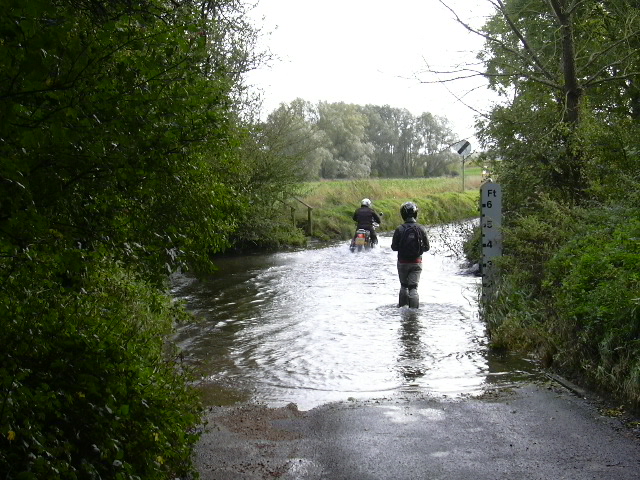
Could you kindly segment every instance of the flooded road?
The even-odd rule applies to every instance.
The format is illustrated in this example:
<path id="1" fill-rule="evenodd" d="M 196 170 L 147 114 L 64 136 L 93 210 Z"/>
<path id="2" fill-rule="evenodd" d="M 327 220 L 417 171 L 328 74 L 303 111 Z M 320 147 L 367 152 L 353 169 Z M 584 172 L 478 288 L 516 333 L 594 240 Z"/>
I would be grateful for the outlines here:
<path id="1" fill-rule="evenodd" d="M 423 273 L 419 287 L 420 309 L 397 308 L 399 283 L 396 268 L 396 254 L 390 250 L 391 237 L 381 235 L 378 247 L 370 251 L 350 253 L 347 242 L 302 251 L 219 259 L 219 272 L 201 282 L 185 275 L 174 278 L 173 295 L 186 301 L 188 307 L 201 320 L 179 328 L 175 341 L 201 376 L 205 402 L 211 405 L 227 404 L 236 401 L 256 401 L 279 407 L 293 401 L 303 411 L 331 401 L 388 397 L 406 392 L 421 392 L 438 397 L 452 397 L 481 394 L 488 385 L 503 385 L 531 374 L 532 367 L 526 362 L 494 357 L 488 349 L 485 327 L 479 318 L 477 304 L 479 278 L 463 271 L 460 266 L 462 259 L 451 253 L 452 233 L 444 227 L 431 227 L 432 250 L 424 255 Z"/>

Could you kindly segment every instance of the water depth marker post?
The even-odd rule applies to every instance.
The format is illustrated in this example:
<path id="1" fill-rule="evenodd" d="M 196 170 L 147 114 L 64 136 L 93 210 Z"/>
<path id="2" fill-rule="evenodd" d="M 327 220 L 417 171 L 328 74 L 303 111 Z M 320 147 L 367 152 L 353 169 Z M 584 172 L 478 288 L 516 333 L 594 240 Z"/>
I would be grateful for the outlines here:
<path id="1" fill-rule="evenodd" d="M 480 190 L 480 221 L 482 237 L 482 262 L 481 266 L 482 282 L 482 303 L 483 305 L 494 295 L 494 277 L 496 269 L 495 262 L 495 258 L 502 255 L 502 241 L 501 234 L 502 212 L 502 191 L 500 185 L 489 180 L 482 184 Z"/>

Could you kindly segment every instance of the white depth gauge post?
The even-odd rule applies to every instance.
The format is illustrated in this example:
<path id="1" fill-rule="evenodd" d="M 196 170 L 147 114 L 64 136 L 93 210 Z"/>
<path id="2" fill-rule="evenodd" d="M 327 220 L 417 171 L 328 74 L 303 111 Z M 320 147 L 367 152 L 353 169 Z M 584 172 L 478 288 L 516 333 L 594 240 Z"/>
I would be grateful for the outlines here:
<path id="1" fill-rule="evenodd" d="M 481 266 L 482 280 L 482 304 L 484 305 L 494 293 L 495 258 L 502 255 L 501 221 L 502 219 L 502 193 L 500 185 L 489 180 L 483 184 L 480 189 L 480 221 L 482 237 L 482 262 Z"/>

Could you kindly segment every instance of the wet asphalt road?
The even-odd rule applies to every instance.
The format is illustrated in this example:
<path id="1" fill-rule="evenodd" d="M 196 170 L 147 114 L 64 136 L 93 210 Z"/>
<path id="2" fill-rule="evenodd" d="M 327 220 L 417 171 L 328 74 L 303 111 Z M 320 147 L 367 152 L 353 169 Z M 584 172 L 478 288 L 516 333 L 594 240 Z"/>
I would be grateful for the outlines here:
<path id="1" fill-rule="evenodd" d="M 525 480 L 623 480 L 640 479 L 640 442 L 636 431 L 624 426 L 618 419 L 601 415 L 596 405 L 555 383 L 544 385 L 529 385 L 487 394 L 482 397 L 450 401 L 425 397 L 399 398 L 329 404 L 299 413 L 295 407 L 275 409 L 257 406 L 238 413 L 237 407 L 213 409 L 197 452 L 196 463 L 203 480 L 247 479 L 414 480 L 490 480 L 502 479 Z"/>

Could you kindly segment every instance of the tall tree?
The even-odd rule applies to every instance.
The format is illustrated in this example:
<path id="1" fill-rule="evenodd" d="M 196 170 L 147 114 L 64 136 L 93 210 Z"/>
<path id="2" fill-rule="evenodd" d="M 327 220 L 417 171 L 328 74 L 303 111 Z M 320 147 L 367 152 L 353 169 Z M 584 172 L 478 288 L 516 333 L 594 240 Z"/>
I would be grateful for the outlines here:
<path id="1" fill-rule="evenodd" d="M 415 118 L 406 108 L 398 111 L 396 119 L 399 132 L 399 136 L 397 148 L 398 157 L 401 170 L 401 175 L 405 177 L 410 177 L 416 175 L 417 159 L 416 139 L 415 130 Z"/>
<path id="2" fill-rule="evenodd" d="M 367 137 L 374 147 L 372 170 L 381 176 L 392 176 L 399 175 L 394 165 L 394 161 L 395 151 L 398 145 L 399 133 L 395 123 L 396 110 L 388 105 L 380 106 L 372 105 L 368 105 L 363 108 L 363 113 L 368 117 L 368 124 L 366 132 Z"/>
<path id="3" fill-rule="evenodd" d="M 454 169 L 452 164 L 457 160 L 456 156 L 451 154 L 449 147 L 457 140 L 447 119 L 443 117 L 435 116 L 429 113 L 424 113 L 416 118 L 415 133 L 416 131 L 416 146 L 425 177 L 426 176 L 439 176 L 450 174 Z"/>
<path id="4" fill-rule="evenodd" d="M 371 157 L 374 150 L 373 145 L 366 139 L 365 132 L 367 124 L 367 117 L 359 111 L 358 106 L 352 104 L 319 102 L 318 109 L 319 114 L 318 127 L 324 131 L 330 143 L 330 151 L 333 157 L 325 161 L 322 166 L 322 177 L 327 178 L 359 178 L 368 177 L 371 171 Z"/>
<path id="5" fill-rule="evenodd" d="M 508 178 L 512 174 L 514 183 L 518 177 L 530 185 L 529 191 L 535 191 L 545 183 L 573 202 L 584 196 L 592 163 L 590 124 L 606 121 L 603 114 L 611 105 L 611 99 L 626 94 L 625 108 L 632 109 L 633 89 L 639 74 L 635 50 L 640 32 L 640 26 L 637 8 L 629 1 L 612 2 L 565 0 L 494 0 L 496 12 L 481 33 L 486 38 L 486 48 L 481 54 L 491 86 L 513 98 L 508 104 L 495 108 L 489 120 L 481 122 L 485 144 L 493 147 Z M 521 203 L 526 190 L 519 185 L 514 191 L 516 202 Z"/>
<path id="6" fill-rule="evenodd" d="M 314 105 L 302 99 L 297 99 L 288 104 L 281 104 L 277 109 L 270 113 L 266 121 L 262 126 L 259 142 L 271 155 L 289 159 L 289 167 L 292 172 L 297 172 L 300 179 L 309 180 L 319 179 L 323 156 L 322 152 L 326 152 L 329 143 L 324 132 L 317 128 L 317 122 L 318 112 Z"/>
<path id="7" fill-rule="evenodd" d="M 13 2 L 3 15 L 0 96 L 3 121 L 0 126 L 0 177 L 3 184 L 0 217 L 1 246 L 6 255 L 44 241 L 55 231 L 57 238 L 67 238 L 70 246 L 95 249 L 98 243 L 107 243 L 112 252 L 139 264 L 142 258 L 151 271 L 191 259 L 201 266 L 207 262 L 203 252 L 222 249 L 231 225 L 225 214 L 225 175 L 231 176 L 236 168 L 229 152 L 234 134 L 233 97 L 239 74 L 250 59 L 242 44 L 229 39 L 243 32 L 241 24 L 224 20 L 238 15 L 233 2 L 183 2 L 170 5 L 162 1 L 150 0 L 139 2 Z M 197 219 L 204 217 L 214 220 L 207 224 Z"/>

